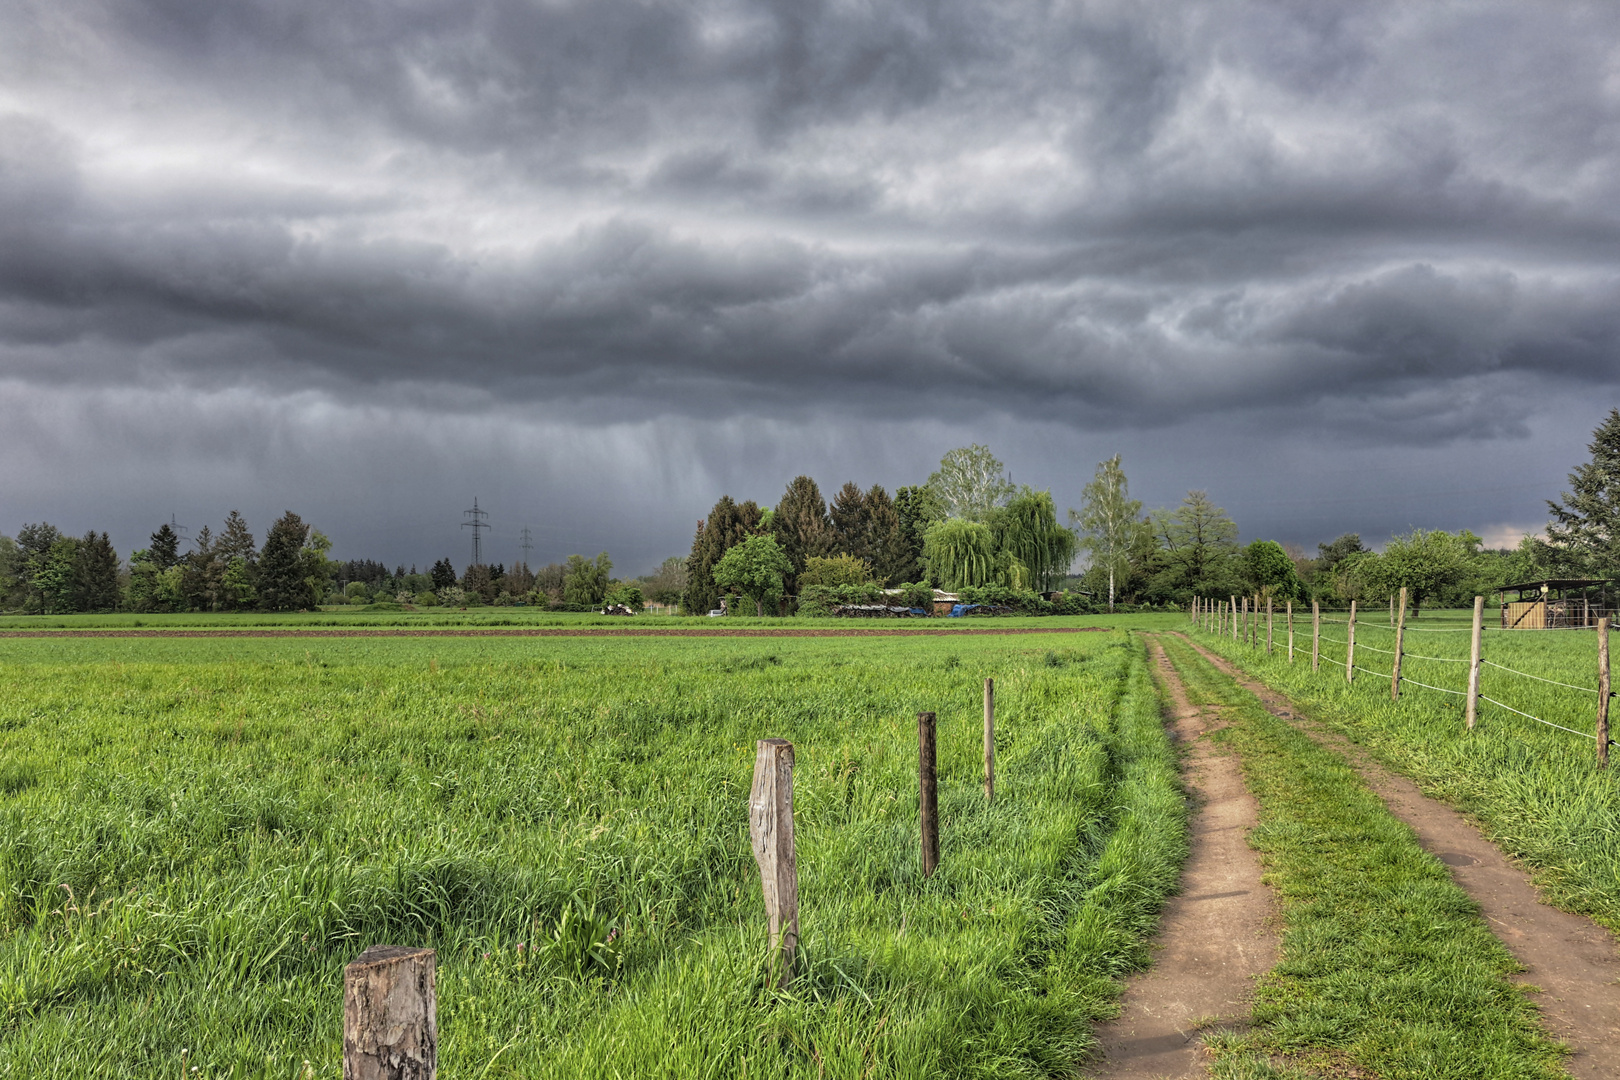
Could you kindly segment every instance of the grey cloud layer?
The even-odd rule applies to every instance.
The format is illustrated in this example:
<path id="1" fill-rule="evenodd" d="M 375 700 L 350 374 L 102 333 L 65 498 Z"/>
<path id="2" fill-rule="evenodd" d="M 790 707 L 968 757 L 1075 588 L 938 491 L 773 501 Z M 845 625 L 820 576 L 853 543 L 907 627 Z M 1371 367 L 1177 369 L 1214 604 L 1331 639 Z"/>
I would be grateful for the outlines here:
<path id="1" fill-rule="evenodd" d="M 666 3 L 446 0 L 394 3 L 17 0 L 0 7 L 0 466 L 0 528 L 48 515 L 77 530 L 123 514 L 126 548 L 144 537 L 153 504 L 212 521 L 239 501 L 261 519 L 295 503 L 364 553 L 408 562 L 453 548 L 389 524 L 408 509 L 456 541 L 455 514 L 471 491 L 556 533 L 557 553 L 610 546 L 647 561 L 672 552 L 719 489 L 768 500 L 801 468 L 829 482 L 914 482 L 949 444 L 990 440 L 1025 478 L 1072 504 L 1092 462 L 1122 447 L 1150 503 L 1208 485 L 1252 534 L 1311 541 L 1344 528 L 1531 526 L 1595 420 L 1620 392 L 1620 5 L 1491 3 Z M 1480 496 L 1479 470 L 1518 485 Z"/>
<path id="2" fill-rule="evenodd" d="M 622 414 L 883 407 L 884 396 L 907 392 L 945 415 L 992 405 L 1088 425 L 1122 425 L 1267 403 L 1311 425 L 1358 402 L 1372 422 L 1442 385 L 1478 407 L 1429 429 L 1391 421 L 1385 435 L 1425 440 L 1484 425 L 1531 374 L 1565 386 L 1614 385 L 1619 327 L 1620 10 L 1611 5 L 948 4 L 312 3 L 12 4 L 0 29 L 0 360 L 11 375 L 37 381 L 322 387 L 339 396 L 440 387 Z"/>

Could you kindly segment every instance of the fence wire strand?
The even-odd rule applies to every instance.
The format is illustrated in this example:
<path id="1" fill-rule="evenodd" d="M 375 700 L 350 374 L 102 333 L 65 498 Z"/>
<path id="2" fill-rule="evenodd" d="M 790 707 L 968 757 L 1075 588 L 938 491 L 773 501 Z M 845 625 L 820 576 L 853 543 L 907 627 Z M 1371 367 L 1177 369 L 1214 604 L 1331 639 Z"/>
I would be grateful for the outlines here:
<path id="1" fill-rule="evenodd" d="M 1489 660 L 1482 658 L 1481 663 L 1515 675 L 1546 683 L 1596 695 L 1598 691 L 1594 688 L 1584 687 L 1546 678 L 1506 667 Z"/>
<path id="2" fill-rule="evenodd" d="M 1594 738 L 1592 734 L 1578 731 L 1542 719 L 1514 708 L 1481 693 L 1480 699 L 1491 703 L 1523 717 L 1548 726 L 1588 739 Z"/>
<path id="3" fill-rule="evenodd" d="M 1407 683 L 1432 690 L 1457 696 L 1467 696 L 1466 692 L 1430 685 L 1408 677 L 1403 675 L 1401 681 L 1403 684 Z"/>

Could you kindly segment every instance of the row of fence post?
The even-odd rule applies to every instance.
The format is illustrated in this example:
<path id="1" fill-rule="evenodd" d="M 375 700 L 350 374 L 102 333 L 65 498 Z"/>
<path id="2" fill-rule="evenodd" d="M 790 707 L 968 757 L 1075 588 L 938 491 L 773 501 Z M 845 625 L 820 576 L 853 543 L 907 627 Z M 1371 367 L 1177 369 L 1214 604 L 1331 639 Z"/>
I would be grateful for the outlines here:
<path id="1" fill-rule="evenodd" d="M 345 968 L 344 989 L 343 1080 L 435 1080 L 437 1071 L 436 954 L 434 949 L 372 945 Z M 760 873 L 770 944 L 780 988 L 792 983 L 800 933 L 796 854 L 793 824 L 794 746 L 788 739 L 758 739 L 748 811 L 751 845 Z M 919 760 L 919 828 L 923 876 L 932 876 L 940 863 L 937 781 L 936 715 L 932 712 L 917 713 Z M 983 696 L 983 791 L 987 803 L 994 800 L 994 679 L 985 678 Z"/>
<path id="2" fill-rule="evenodd" d="M 1231 596 L 1227 601 L 1194 598 L 1188 614 L 1195 625 L 1218 636 L 1227 636 L 1258 647 L 1257 630 L 1250 625 L 1257 620 L 1260 596 L 1256 594 L 1252 610 L 1248 597 Z M 1594 735 L 1599 766 L 1606 767 L 1609 760 L 1609 704 L 1610 698 L 1609 617 L 1597 620 L 1598 700 Z M 1483 596 L 1474 597 L 1465 711 L 1466 730 L 1474 730 L 1477 720 L 1483 650 Z M 1403 587 L 1390 598 L 1390 624 L 1395 631 L 1390 683 L 1390 700 L 1399 701 L 1403 665 L 1408 589 Z M 1351 600 L 1346 625 L 1345 681 L 1353 684 L 1357 668 L 1355 664 L 1357 601 Z M 1320 632 L 1321 618 L 1319 602 L 1312 600 L 1312 671 L 1320 670 Z M 1292 602 L 1287 602 L 1288 663 L 1295 661 Z M 1266 598 L 1266 651 L 1269 656 L 1273 650 L 1272 630 L 1273 600 Z"/>

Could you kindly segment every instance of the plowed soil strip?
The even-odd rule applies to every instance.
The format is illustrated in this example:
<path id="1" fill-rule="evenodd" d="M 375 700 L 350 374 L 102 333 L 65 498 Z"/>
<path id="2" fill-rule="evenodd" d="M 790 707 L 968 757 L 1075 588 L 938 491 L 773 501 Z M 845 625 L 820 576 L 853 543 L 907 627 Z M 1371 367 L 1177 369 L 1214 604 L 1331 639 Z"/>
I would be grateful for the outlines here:
<path id="1" fill-rule="evenodd" d="M 323 637 L 730 637 L 783 638 L 810 637 L 957 636 L 1063 634 L 1111 631 L 1106 627 L 1015 627 L 1005 628 L 983 627 L 943 628 L 900 627 L 802 628 L 600 627 L 379 628 L 330 628 L 135 629 L 127 630 L 0 630 L 0 640 L 11 638 L 300 638 Z"/>
<path id="2" fill-rule="evenodd" d="M 1174 735 L 1187 749 L 1185 778 L 1198 804 L 1190 823 L 1190 853 L 1183 871 L 1180 892 L 1168 902 L 1161 918 L 1155 966 L 1127 986 L 1122 1017 L 1099 1030 L 1101 1060 L 1092 1067 L 1092 1075 L 1122 1080 L 1206 1075 L 1200 1028 L 1247 1023 L 1254 977 L 1276 965 L 1278 953 L 1274 899 L 1262 882 L 1258 855 L 1247 845 L 1247 835 L 1257 822 L 1257 803 L 1244 787 L 1239 763 L 1232 755 L 1216 753 L 1204 736 L 1214 729 L 1214 713 L 1191 706 L 1179 678 L 1156 642 L 1151 647 L 1174 714 Z"/>
<path id="3" fill-rule="evenodd" d="M 1192 642 L 1198 653 L 1258 697 L 1273 714 L 1288 720 L 1317 741 L 1346 756 L 1395 815 L 1413 829 L 1423 847 L 1447 865 L 1454 881 L 1478 903 L 1492 930 L 1525 969 L 1522 980 L 1545 991 L 1535 998 L 1547 1032 L 1567 1042 L 1576 1051 L 1564 1065 L 1578 1080 L 1610 1080 L 1620 1076 L 1620 951 L 1610 933 L 1590 920 L 1541 903 L 1527 875 L 1520 871 L 1459 812 L 1422 794 L 1411 780 L 1388 771 L 1350 740 L 1298 715 L 1293 703 L 1221 658 Z"/>

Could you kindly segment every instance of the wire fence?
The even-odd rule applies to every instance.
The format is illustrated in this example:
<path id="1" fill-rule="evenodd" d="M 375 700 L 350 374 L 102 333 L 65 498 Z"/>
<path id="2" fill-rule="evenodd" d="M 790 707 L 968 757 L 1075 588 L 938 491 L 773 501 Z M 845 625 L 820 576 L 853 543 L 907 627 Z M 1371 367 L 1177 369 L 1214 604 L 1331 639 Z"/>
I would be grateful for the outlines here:
<path id="1" fill-rule="evenodd" d="M 1466 700 L 1470 729 L 1482 702 L 1529 721 L 1595 742 L 1599 764 L 1606 766 L 1610 744 L 1608 724 L 1609 682 L 1607 635 L 1610 622 L 1606 617 L 1596 625 L 1603 631 L 1596 658 L 1597 686 L 1583 685 L 1516 668 L 1484 656 L 1487 638 L 1505 646 L 1505 634 L 1520 642 L 1537 640 L 1507 628 L 1484 626 L 1482 601 L 1476 608 L 1473 625 L 1453 627 L 1406 627 L 1404 589 L 1399 614 L 1387 627 L 1376 617 L 1360 621 L 1352 611 L 1346 618 L 1328 618 L 1314 612 L 1306 629 L 1308 655 L 1317 663 L 1324 662 L 1344 669 L 1347 681 L 1357 672 L 1390 683 L 1392 699 L 1399 700 L 1401 687 L 1408 686 Z M 1481 691 L 1481 672 L 1488 667 L 1493 673 L 1493 694 L 1507 696 L 1518 679 L 1598 698 L 1593 729 L 1583 731 L 1507 703 Z M 1197 607 L 1188 613 L 1196 627 L 1220 639 L 1272 652 L 1275 609 L 1262 610 L 1257 599 L 1237 606 L 1225 601 Z M 1475 634 L 1468 658 L 1406 651 L 1403 638 L 1407 633 Z M 1469 666 L 1465 689 L 1443 685 L 1447 678 L 1429 682 L 1414 678 L 1403 669 L 1407 663 Z M 1374 670 L 1357 663 L 1353 650 L 1391 657 L 1389 670 Z M 1295 651 L 1305 651 L 1295 644 L 1293 620 L 1307 613 L 1287 612 L 1288 663 L 1295 663 Z M 1385 632 L 1395 635 L 1391 649 L 1358 639 L 1362 634 Z M 1324 626 L 1345 627 L 1343 639 L 1321 633 Z M 1326 655 L 1322 646 L 1336 646 L 1337 658 Z M 1544 627 L 1548 630 L 1593 629 L 1589 627 Z"/>

